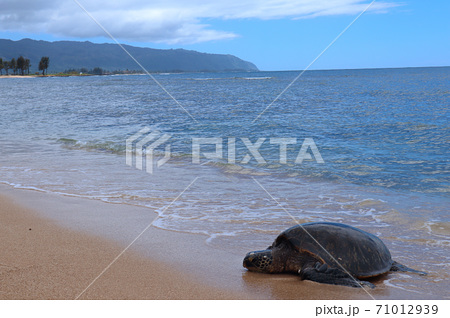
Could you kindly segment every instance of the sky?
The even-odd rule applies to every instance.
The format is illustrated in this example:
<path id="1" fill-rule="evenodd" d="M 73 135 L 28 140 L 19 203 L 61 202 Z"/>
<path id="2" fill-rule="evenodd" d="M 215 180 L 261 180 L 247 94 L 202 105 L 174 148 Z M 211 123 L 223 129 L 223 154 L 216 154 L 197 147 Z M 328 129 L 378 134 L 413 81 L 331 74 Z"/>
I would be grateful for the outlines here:
<path id="1" fill-rule="evenodd" d="M 15 40 L 26 38 L 49 41 L 68 40 L 101 43 L 115 43 L 105 30 L 120 43 L 143 47 L 166 49 L 179 48 L 210 53 L 231 54 L 252 62 L 261 70 L 273 71 L 278 70 L 331 69 L 440 66 L 450 66 L 450 1 L 446 0 L 375 0 L 324 0 L 126 0 L 0 0 L 0 38 Z"/>

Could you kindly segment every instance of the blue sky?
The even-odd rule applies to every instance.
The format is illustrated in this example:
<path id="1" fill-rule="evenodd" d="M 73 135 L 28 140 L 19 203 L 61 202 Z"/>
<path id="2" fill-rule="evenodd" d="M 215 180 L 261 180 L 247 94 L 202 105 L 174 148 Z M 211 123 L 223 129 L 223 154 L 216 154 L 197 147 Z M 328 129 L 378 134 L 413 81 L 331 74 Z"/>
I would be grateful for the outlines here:
<path id="1" fill-rule="evenodd" d="M 118 1 L 94 0 L 78 0 L 82 6 L 115 37 L 122 43 L 153 48 L 184 48 L 203 52 L 231 54 L 254 63 L 262 70 L 300 70 L 308 66 L 331 42 L 343 30 L 369 5 L 372 1 L 348 0 L 237 0 L 222 1 L 192 0 L 163 0 L 148 1 L 140 0 Z M 450 1 L 444 0 L 425 1 L 421 0 L 389 1 L 377 1 L 312 65 L 310 69 L 333 69 L 432 66 L 450 66 Z M 25 37 L 40 40 L 65 40 L 90 41 L 99 43 L 112 42 L 98 25 L 73 1 L 39 0 L 0 0 L 0 38 L 18 40 Z"/>

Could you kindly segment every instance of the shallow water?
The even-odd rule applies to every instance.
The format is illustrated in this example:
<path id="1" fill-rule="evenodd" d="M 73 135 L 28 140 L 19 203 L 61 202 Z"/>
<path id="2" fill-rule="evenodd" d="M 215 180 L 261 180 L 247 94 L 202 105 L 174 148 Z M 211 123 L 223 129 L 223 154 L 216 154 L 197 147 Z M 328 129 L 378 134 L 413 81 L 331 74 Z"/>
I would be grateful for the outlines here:
<path id="1" fill-rule="evenodd" d="M 253 121 L 299 73 L 293 72 L 211 73 L 155 75 L 156 79 L 172 94 L 181 107 L 146 76 L 73 77 L 67 78 L 4 79 L 0 81 L 1 136 L 0 181 L 13 186 L 99 199 L 106 201 L 147 206 L 161 215 L 154 225 L 163 229 L 206 234 L 210 245 L 217 247 L 259 249 L 267 247 L 279 232 L 299 222 L 320 221 L 342 222 L 359 227 L 381 237 L 391 251 L 393 258 L 405 264 L 430 273 L 426 278 L 408 274 L 394 275 L 383 283 L 389 286 L 435 295 L 444 291 L 449 269 L 450 221 L 448 213 L 450 184 L 449 171 L 450 140 L 449 135 L 450 68 L 421 68 L 413 69 L 319 71 L 307 72 L 253 123 Z M 125 140 L 146 126 L 170 137 L 170 160 L 161 167 L 153 166 L 153 174 L 144 172 L 148 163 L 144 159 L 143 170 L 136 169 L 136 157 L 128 167 L 125 161 Z M 218 138 L 223 146 L 221 158 L 205 158 L 216 150 L 214 145 L 202 144 L 199 164 L 191 161 L 193 138 Z M 313 140 L 325 163 L 305 159 L 301 164 L 294 162 L 306 137 Z M 280 162 L 280 144 L 269 143 L 273 138 L 297 138 L 286 149 L 286 163 Z M 265 162 L 258 161 L 248 149 L 243 138 L 254 144 L 260 138 L 265 138 L 258 150 Z M 161 160 L 165 149 L 163 144 L 155 150 L 157 160 Z M 229 156 L 233 149 L 230 139 L 235 141 L 234 156 Z M 312 159 L 318 159 L 308 148 Z"/>

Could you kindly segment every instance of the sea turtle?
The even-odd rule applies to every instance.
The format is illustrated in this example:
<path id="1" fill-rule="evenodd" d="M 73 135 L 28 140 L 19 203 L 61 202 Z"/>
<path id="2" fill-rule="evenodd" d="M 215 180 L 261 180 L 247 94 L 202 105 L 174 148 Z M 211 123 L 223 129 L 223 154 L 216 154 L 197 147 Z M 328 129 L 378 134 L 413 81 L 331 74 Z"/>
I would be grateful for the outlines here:
<path id="1" fill-rule="evenodd" d="M 269 273 L 296 273 L 303 279 L 321 283 L 359 287 L 365 286 L 374 287 L 370 282 L 359 280 L 379 275 L 391 271 L 408 271 L 426 275 L 426 273 L 409 268 L 392 260 L 390 252 L 379 238 L 369 233 L 351 226 L 343 224 L 326 222 L 314 222 L 294 226 L 282 232 L 268 249 L 247 253 L 242 265 L 250 271 Z"/>

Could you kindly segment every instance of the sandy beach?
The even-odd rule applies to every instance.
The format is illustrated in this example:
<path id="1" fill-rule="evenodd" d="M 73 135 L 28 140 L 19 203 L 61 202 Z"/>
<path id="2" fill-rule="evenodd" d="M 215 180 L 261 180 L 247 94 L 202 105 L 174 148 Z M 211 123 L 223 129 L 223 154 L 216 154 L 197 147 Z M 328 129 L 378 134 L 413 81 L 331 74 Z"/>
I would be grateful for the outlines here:
<path id="1" fill-rule="evenodd" d="M 426 299 L 427 295 L 402 291 L 378 284 L 385 276 L 374 282 L 380 286 L 368 293 L 361 289 L 319 284 L 307 281 L 301 281 L 294 275 L 271 275 L 248 273 L 241 265 L 244 251 L 233 251 L 209 247 L 203 236 L 173 232 L 150 227 L 135 241 L 156 216 L 149 209 L 127 205 L 106 203 L 96 200 L 45 193 L 37 191 L 16 189 L 6 185 L 0 185 L 0 205 L 2 254 L 0 258 L 0 299 L 249 299 L 372 299 Z M 134 241 L 130 248 L 123 250 Z"/>
<path id="2" fill-rule="evenodd" d="M 45 77 L 41 75 L 37 75 L 31 74 L 29 75 L 22 75 L 24 76 L 20 75 L 0 75 L 0 79 L 3 78 L 28 78 L 41 77 Z"/>
<path id="3" fill-rule="evenodd" d="M 91 236 L 61 227 L 51 221 L 43 219 L 31 210 L 18 206 L 14 201 L 2 195 L 0 199 L 1 233 L 2 254 L 0 258 L 0 299 L 74 299 L 78 297 L 82 299 L 201 299 L 224 299 L 237 298 L 233 293 L 210 287 L 197 281 L 165 264 L 140 257 L 132 252 L 125 253 L 94 285 L 81 295 L 83 291 L 123 249 L 122 247 L 97 237 Z"/>

